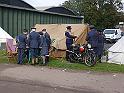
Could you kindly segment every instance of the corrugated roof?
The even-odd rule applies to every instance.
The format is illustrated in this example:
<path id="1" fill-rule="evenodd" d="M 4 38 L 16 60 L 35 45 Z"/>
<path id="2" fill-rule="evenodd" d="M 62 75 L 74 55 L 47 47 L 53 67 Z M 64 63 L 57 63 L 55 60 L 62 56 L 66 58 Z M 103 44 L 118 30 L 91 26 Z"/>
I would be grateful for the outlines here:
<path id="1" fill-rule="evenodd" d="M 0 4 L 0 7 L 3 7 L 17 9 L 24 10 L 37 12 L 44 13 L 57 15 L 64 16 L 72 17 L 79 18 L 83 19 L 83 17 L 79 16 L 68 15 L 64 14 L 56 13 L 45 11 L 38 11 L 40 10 L 26 8 L 15 6 L 4 4 Z"/>
<path id="2" fill-rule="evenodd" d="M 57 13 L 69 15 L 73 15 L 76 16 L 76 15 L 73 11 L 62 6 L 49 6 L 45 7 L 36 7 L 37 10 L 44 11 L 52 12 Z"/>
<path id="3" fill-rule="evenodd" d="M 5 4 L 15 6 L 28 8 L 33 9 L 35 9 L 33 6 L 26 2 L 22 0 L 0 0 L 0 4 Z"/>

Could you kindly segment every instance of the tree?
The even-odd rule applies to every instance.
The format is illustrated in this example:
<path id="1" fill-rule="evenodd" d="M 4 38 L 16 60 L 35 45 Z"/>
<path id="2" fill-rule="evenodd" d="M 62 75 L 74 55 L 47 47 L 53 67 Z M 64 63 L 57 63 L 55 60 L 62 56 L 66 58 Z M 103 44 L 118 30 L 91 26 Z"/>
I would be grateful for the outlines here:
<path id="1" fill-rule="evenodd" d="M 61 5 L 67 8 L 72 10 L 72 11 L 76 13 L 77 16 L 84 16 L 84 20 L 86 24 L 87 23 L 95 25 L 98 29 L 105 28 L 112 28 L 114 27 L 119 23 L 120 19 L 118 18 L 121 18 L 117 15 L 119 15 L 119 11 L 122 9 L 122 5 L 121 0 L 68 0 L 70 1 L 66 1 Z"/>

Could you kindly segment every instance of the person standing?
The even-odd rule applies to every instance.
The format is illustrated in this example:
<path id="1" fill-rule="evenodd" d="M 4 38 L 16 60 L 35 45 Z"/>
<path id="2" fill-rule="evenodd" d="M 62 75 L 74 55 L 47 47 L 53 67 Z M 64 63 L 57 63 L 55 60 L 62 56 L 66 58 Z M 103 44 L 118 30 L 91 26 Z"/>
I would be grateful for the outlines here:
<path id="1" fill-rule="evenodd" d="M 94 51 L 97 57 L 98 55 L 98 33 L 94 26 L 92 24 L 90 27 L 90 32 L 88 32 L 86 39 L 86 41 L 90 44 Z"/>
<path id="2" fill-rule="evenodd" d="M 16 37 L 17 46 L 18 50 L 18 63 L 16 64 L 23 64 L 23 61 L 25 56 L 25 52 L 27 44 L 27 37 L 28 31 L 25 29 L 24 28 L 23 34 L 20 35 Z"/>
<path id="3" fill-rule="evenodd" d="M 74 39 L 78 37 L 71 34 L 71 28 L 72 30 L 71 26 L 67 26 L 66 29 L 67 27 L 67 31 L 65 31 L 66 41 L 66 46 L 67 50 L 71 51 L 71 46 L 74 42 Z M 69 53 L 70 52 L 66 51 L 66 60 L 69 61 Z"/>
<path id="4" fill-rule="evenodd" d="M 105 40 L 103 32 L 100 30 L 98 32 L 98 60 L 101 64 L 101 57 L 103 56 L 104 48 L 104 44 Z"/>
<path id="5" fill-rule="evenodd" d="M 51 41 L 50 35 L 47 33 L 46 29 L 43 29 L 41 33 L 40 31 L 40 47 L 39 45 L 40 49 L 41 49 L 40 54 L 43 60 L 43 65 L 46 65 L 49 61 L 49 52 Z"/>
<path id="6" fill-rule="evenodd" d="M 31 28 L 31 31 L 28 38 L 28 45 L 30 49 L 31 54 L 32 64 L 33 65 L 36 63 L 38 63 L 38 53 L 39 45 L 40 35 L 36 32 L 36 28 Z"/>

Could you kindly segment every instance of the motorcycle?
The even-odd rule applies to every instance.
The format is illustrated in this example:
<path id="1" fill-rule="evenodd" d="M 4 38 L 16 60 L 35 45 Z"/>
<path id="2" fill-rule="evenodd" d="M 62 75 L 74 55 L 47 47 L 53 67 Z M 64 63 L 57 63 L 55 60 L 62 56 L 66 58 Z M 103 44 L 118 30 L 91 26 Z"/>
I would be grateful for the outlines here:
<path id="1" fill-rule="evenodd" d="M 95 65 L 96 63 L 96 57 L 95 53 L 90 44 L 79 45 L 77 44 L 78 45 L 72 44 L 71 49 L 72 50 L 68 50 L 66 51 L 70 54 L 68 55 L 69 57 L 69 61 L 73 63 L 75 62 L 80 63 L 82 63 L 90 67 Z"/>

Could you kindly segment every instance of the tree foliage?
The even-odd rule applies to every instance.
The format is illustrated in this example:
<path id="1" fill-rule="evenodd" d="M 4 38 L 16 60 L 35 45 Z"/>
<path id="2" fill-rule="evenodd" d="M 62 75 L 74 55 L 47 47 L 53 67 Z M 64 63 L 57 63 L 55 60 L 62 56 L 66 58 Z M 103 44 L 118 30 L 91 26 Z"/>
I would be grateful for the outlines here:
<path id="1" fill-rule="evenodd" d="M 63 6 L 69 9 L 70 9 L 74 12 L 79 16 L 84 16 L 84 20 L 86 24 L 87 23 L 95 25 L 98 29 L 105 28 L 112 28 L 119 23 L 120 20 L 121 22 L 120 16 L 121 16 L 119 12 L 123 7 L 122 6 L 121 0 L 68 0 L 70 1 L 66 1 L 61 5 Z"/>

